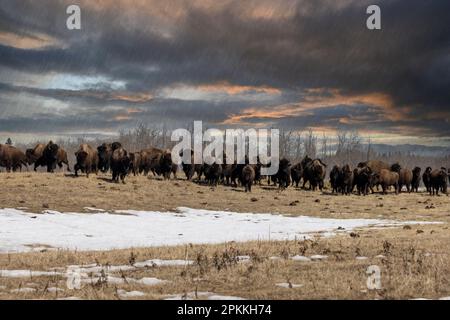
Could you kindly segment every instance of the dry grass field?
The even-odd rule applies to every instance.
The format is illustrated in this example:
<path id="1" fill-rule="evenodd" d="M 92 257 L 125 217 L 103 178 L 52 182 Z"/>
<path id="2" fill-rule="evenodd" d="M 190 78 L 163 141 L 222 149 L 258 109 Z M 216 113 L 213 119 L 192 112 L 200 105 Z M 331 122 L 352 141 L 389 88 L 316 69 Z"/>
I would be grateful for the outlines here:
<path id="1" fill-rule="evenodd" d="M 324 193 L 290 188 L 283 191 L 264 185 L 255 187 L 250 195 L 241 189 L 222 186 L 214 188 L 182 180 L 161 181 L 152 177 L 129 177 L 126 184 L 113 184 L 106 175 L 76 178 L 64 173 L 53 174 L 24 172 L 20 173 L 0 173 L 0 208 L 29 208 L 25 211 L 37 213 L 50 209 L 65 212 L 84 212 L 86 206 L 110 210 L 126 209 L 171 211 L 180 206 L 203 209 L 313 216 L 331 218 L 378 218 L 398 220 L 439 221 L 444 224 L 424 225 L 412 225 L 388 229 L 361 229 L 327 238 L 317 237 L 311 240 L 297 241 L 267 241 L 210 245 L 189 245 L 173 247 L 138 248 L 122 250 L 79 252 L 60 250 L 44 250 L 37 252 L 10 254 L 0 254 L 0 270 L 55 271 L 55 274 L 38 275 L 28 274 L 11 277 L 0 275 L 0 299 L 45 299 L 68 298 L 93 299 L 163 299 L 175 296 L 201 299 L 228 296 L 250 299 L 381 299 L 440 298 L 450 296 L 450 232 L 448 225 L 450 218 L 450 196 L 431 197 L 426 193 L 393 195 L 372 194 L 366 197 L 331 195 L 327 189 Z M 64 273 L 69 265 L 93 265 L 93 269 L 88 268 L 80 290 L 72 290 L 67 287 Z M 367 277 L 366 270 L 369 265 L 380 266 L 382 289 L 368 290 L 366 284 Z M 172 266 L 152 265 L 133 267 L 136 263 L 151 259 L 178 259 L 193 262 Z M 291 258 L 296 255 L 305 256 L 323 255 L 328 258 L 309 261 L 296 261 Z M 138 280 L 147 278 L 166 280 L 152 285 Z"/>

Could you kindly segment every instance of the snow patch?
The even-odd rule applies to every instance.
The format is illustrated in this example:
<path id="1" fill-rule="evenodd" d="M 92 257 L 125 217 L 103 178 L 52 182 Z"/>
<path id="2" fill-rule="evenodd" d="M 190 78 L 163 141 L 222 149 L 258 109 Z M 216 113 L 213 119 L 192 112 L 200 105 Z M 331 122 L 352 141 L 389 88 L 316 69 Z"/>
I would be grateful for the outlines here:
<path id="1" fill-rule="evenodd" d="M 348 232 L 355 228 L 400 226 L 404 224 L 425 224 L 425 222 L 380 220 L 376 219 L 330 219 L 301 216 L 295 217 L 271 214 L 251 213 L 241 213 L 193 209 L 181 207 L 177 212 L 163 212 L 126 210 L 114 212 L 119 214 L 110 214 L 106 212 L 84 213 L 63 213 L 47 210 L 42 214 L 35 215 L 35 219 L 29 219 L 32 214 L 16 209 L 0 209 L 0 252 L 19 252 L 30 251 L 30 245 L 37 244 L 72 250 L 106 250 L 136 247 L 163 246 L 180 245 L 189 243 L 202 244 L 236 241 L 267 240 L 290 240 L 307 238 L 314 233 L 338 232 L 339 226 Z"/>
<path id="2" fill-rule="evenodd" d="M 151 267 L 170 266 L 184 266 L 188 265 L 193 264 L 193 260 L 168 260 L 154 259 L 153 259 L 141 262 L 137 262 L 133 265 L 138 268 L 147 267 Z"/>
<path id="3" fill-rule="evenodd" d="M 36 289 L 28 287 L 21 287 L 23 288 L 15 289 L 14 289 L 9 292 L 14 293 L 31 293 L 36 292 Z"/>
<path id="4" fill-rule="evenodd" d="M 244 298 L 233 296 L 220 295 L 212 292 L 191 292 L 184 294 L 180 294 L 167 296 L 164 300 L 196 300 L 194 299 L 203 300 L 245 300 Z"/>
<path id="5" fill-rule="evenodd" d="M 143 292 L 139 291 L 130 291 L 130 292 L 120 289 L 116 291 L 121 298 L 128 298 L 141 297 L 147 295 Z"/>
<path id="6" fill-rule="evenodd" d="M 282 283 L 276 283 L 276 286 L 284 288 L 289 288 L 287 289 L 294 288 L 299 288 L 303 286 L 302 284 Z"/>
<path id="7" fill-rule="evenodd" d="M 310 262 L 311 260 L 311 259 L 305 256 L 297 255 L 292 257 L 291 256 L 291 260 L 304 262 Z"/>
<path id="8" fill-rule="evenodd" d="M 328 256 L 324 255 L 314 255 L 309 258 L 314 261 L 315 260 L 324 260 L 328 258 Z"/>

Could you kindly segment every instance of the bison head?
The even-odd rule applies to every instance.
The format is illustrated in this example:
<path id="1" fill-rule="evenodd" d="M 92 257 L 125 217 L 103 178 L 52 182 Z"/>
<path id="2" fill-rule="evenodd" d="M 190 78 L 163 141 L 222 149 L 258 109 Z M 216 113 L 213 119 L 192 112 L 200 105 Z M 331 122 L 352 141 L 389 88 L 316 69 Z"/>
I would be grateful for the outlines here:
<path id="1" fill-rule="evenodd" d="M 29 165 L 33 164 L 36 160 L 37 160 L 35 155 L 34 154 L 34 150 L 32 149 L 27 149 L 25 154 L 26 156 L 26 160 Z"/>
<path id="2" fill-rule="evenodd" d="M 171 153 L 169 152 L 164 152 L 161 157 L 160 160 L 160 166 L 163 172 L 170 172 L 170 171 L 172 167 L 172 162 Z"/>
<path id="3" fill-rule="evenodd" d="M 391 171 L 399 173 L 401 169 L 401 167 L 399 163 L 394 163 L 391 167 Z"/>
<path id="4" fill-rule="evenodd" d="M 57 159 L 57 155 L 59 148 L 59 146 L 51 141 L 50 141 L 46 147 L 44 151 L 44 157 L 50 160 L 55 160 Z"/>

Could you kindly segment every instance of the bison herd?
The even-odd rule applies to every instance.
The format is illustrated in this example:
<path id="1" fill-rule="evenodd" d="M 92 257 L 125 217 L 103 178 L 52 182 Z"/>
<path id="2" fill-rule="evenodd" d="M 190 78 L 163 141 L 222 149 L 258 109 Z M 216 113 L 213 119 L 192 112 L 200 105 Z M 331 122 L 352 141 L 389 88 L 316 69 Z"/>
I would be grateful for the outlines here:
<path id="1" fill-rule="evenodd" d="M 405 187 L 407 192 L 418 192 L 421 180 L 431 195 L 438 195 L 440 191 L 447 194 L 447 180 L 450 181 L 450 171 L 445 168 L 435 169 L 428 167 L 423 172 L 419 166 L 413 169 L 405 168 L 397 163 L 390 165 L 378 159 L 365 162 L 361 162 L 354 169 L 348 164 L 343 166 L 333 165 L 329 174 L 329 180 L 332 192 L 336 194 L 350 195 L 354 192 L 360 195 L 366 195 L 380 188 L 384 194 L 393 188 L 396 194 L 400 193 Z M 274 175 L 265 177 L 261 175 L 261 169 L 264 165 L 258 160 L 256 164 L 250 164 L 247 157 L 244 164 L 226 163 L 226 155 L 221 164 L 193 164 L 193 152 L 191 151 L 191 163 L 181 163 L 182 169 L 188 180 L 194 180 L 215 186 L 220 183 L 237 187 L 239 183 L 246 191 L 251 192 L 253 184 L 261 184 L 263 179 L 284 189 L 292 185 L 298 187 L 301 182 L 304 189 L 308 183 L 309 190 L 323 190 L 326 178 L 327 166 L 321 159 L 315 159 L 305 156 L 300 162 L 293 164 L 286 158 L 280 159 L 278 172 Z M 75 154 L 76 162 L 74 166 L 75 176 L 80 172 L 88 175 L 99 171 L 112 173 L 112 182 L 124 182 L 127 175 L 148 175 L 151 171 L 154 176 L 161 176 L 165 179 L 170 179 L 172 174 L 177 179 L 178 165 L 172 163 L 171 151 L 152 147 L 136 152 L 131 153 L 124 149 L 119 141 L 112 143 L 104 143 L 96 148 L 86 144 L 81 144 Z M 42 165 L 50 173 L 64 165 L 71 171 L 66 151 L 58 145 L 51 141 L 47 144 L 38 144 L 32 149 L 28 149 L 24 152 L 10 145 L 0 145 L 0 167 L 5 167 L 8 172 L 22 170 L 23 166 L 33 165 L 35 170 Z"/>

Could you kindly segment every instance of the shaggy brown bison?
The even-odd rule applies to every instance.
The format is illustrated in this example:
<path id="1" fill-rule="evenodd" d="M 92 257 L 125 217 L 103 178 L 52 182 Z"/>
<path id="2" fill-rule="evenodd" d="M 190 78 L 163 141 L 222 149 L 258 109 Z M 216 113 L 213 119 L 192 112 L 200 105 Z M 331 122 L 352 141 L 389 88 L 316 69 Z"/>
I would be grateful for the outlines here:
<path id="1" fill-rule="evenodd" d="M 245 192 L 251 192 L 251 190 L 253 183 L 255 179 L 255 174 L 254 165 L 247 165 L 242 169 L 242 173 L 241 182 L 245 189 Z"/>
<path id="2" fill-rule="evenodd" d="M 71 171 L 68 160 L 67 152 L 62 148 L 58 145 L 50 141 L 47 145 L 39 144 L 33 149 L 26 149 L 26 157 L 28 164 L 34 164 L 34 171 L 36 171 L 39 166 L 47 167 L 47 172 L 53 172 L 56 168 L 56 164 L 61 169 L 64 163 L 65 164 L 69 172 Z"/>
<path id="3" fill-rule="evenodd" d="M 78 176 L 78 171 L 80 170 L 85 173 L 88 178 L 90 173 L 96 173 L 97 175 L 98 169 L 98 154 L 96 149 L 91 146 L 87 144 L 81 144 L 77 152 L 75 152 L 76 160 L 77 161 L 74 168 L 75 172 L 75 176 Z"/>
<path id="4" fill-rule="evenodd" d="M 115 143 L 104 143 L 100 146 L 97 147 L 98 158 L 98 169 L 105 173 L 109 171 L 110 167 L 111 158 L 114 150 L 118 149 L 118 148 L 122 147 L 121 143 L 117 142 L 113 142 Z"/>
<path id="5" fill-rule="evenodd" d="M 191 180 L 194 176 L 196 173 L 197 175 L 197 180 L 199 181 L 201 180 L 202 172 L 202 164 L 194 164 L 194 151 L 192 150 L 185 150 L 184 152 L 187 152 L 191 154 L 191 156 L 190 161 L 182 161 L 181 165 L 182 169 L 186 176 L 187 180 Z M 180 157 L 183 157 L 183 151 L 180 153 Z"/>
<path id="6" fill-rule="evenodd" d="M 204 172 L 206 182 L 210 185 L 217 186 L 217 185 L 220 181 L 222 174 L 222 165 L 220 164 L 215 163 L 211 164 L 206 164 L 206 162 L 203 166 L 203 174 Z"/>
<path id="7" fill-rule="evenodd" d="M 387 191 L 390 186 L 394 186 L 395 190 L 395 193 L 398 194 L 399 192 L 399 174 L 396 172 L 386 169 L 381 169 L 380 173 L 379 174 L 375 174 L 378 178 L 378 183 L 382 186 L 382 190 L 383 194 L 387 194 Z"/>
<path id="8" fill-rule="evenodd" d="M 278 182 L 279 188 L 280 188 L 284 189 L 289 187 L 291 183 L 291 164 L 289 160 L 285 158 L 281 158 L 279 162 L 279 167 L 277 173 L 271 178 L 275 181 Z"/>
<path id="9" fill-rule="evenodd" d="M 177 167 L 174 168 L 173 164 L 170 150 L 164 150 L 160 157 L 159 165 L 155 168 L 155 172 L 162 175 L 166 181 L 170 179 L 171 173 L 175 171 L 174 175 L 176 176 Z"/>
<path id="10" fill-rule="evenodd" d="M 222 178 L 224 185 L 230 185 L 233 168 L 233 165 L 229 164 L 223 164 L 222 167 Z"/>
<path id="11" fill-rule="evenodd" d="M 63 164 L 65 164 L 67 168 L 67 169 L 70 173 L 71 170 L 69 165 L 67 152 L 62 148 L 60 147 L 58 150 L 56 158 L 57 158 L 57 163 L 59 168 L 61 169 L 63 166 Z"/>
<path id="12" fill-rule="evenodd" d="M 342 171 L 342 175 L 341 190 L 342 194 L 348 195 L 352 193 L 353 187 L 354 175 L 350 165 L 346 164 L 348 165 L 343 166 Z"/>
<path id="13" fill-rule="evenodd" d="M 413 176 L 413 171 L 407 168 L 401 168 L 399 174 L 399 192 L 401 192 L 404 185 L 405 187 L 406 185 L 407 192 L 409 193 L 412 191 L 411 186 L 412 188 Z"/>
<path id="14" fill-rule="evenodd" d="M 120 179 L 125 184 L 125 178 L 129 171 L 131 161 L 127 151 L 123 147 L 119 147 L 114 150 L 110 159 L 110 166 L 112 173 L 112 181 L 118 183 Z"/>
<path id="15" fill-rule="evenodd" d="M 5 167 L 8 172 L 13 171 L 21 170 L 23 165 L 27 167 L 26 155 L 21 151 L 13 146 L 0 144 L 0 166 Z"/>
<path id="16" fill-rule="evenodd" d="M 140 152 L 129 153 L 130 160 L 129 173 L 131 173 L 132 172 L 134 176 L 138 175 L 140 166 L 141 158 Z"/>
<path id="17" fill-rule="evenodd" d="M 368 195 L 369 189 L 372 183 L 373 177 L 374 179 L 374 175 L 373 173 L 369 167 L 356 167 L 353 172 L 354 178 L 353 187 L 356 186 L 359 195 L 363 194 L 364 196 Z"/>
<path id="18" fill-rule="evenodd" d="M 357 167 L 361 168 L 365 167 L 369 167 L 373 173 L 379 174 L 380 173 L 382 169 L 390 170 L 391 168 L 392 167 L 388 164 L 382 161 L 378 160 L 369 160 L 371 161 L 363 162 L 359 163 Z"/>
<path id="19" fill-rule="evenodd" d="M 431 193 L 431 175 L 432 169 L 431 167 L 427 167 L 425 171 L 422 176 L 422 179 L 427 191 Z"/>
<path id="20" fill-rule="evenodd" d="M 342 177 L 342 169 L 337 165 L 335 165 L 330 172 L 330 184 L 332 188 L 332 193 L 338 193 L 341 191 Z"/>
<path id="21" fill-rule="evenodd" d="M 42 165 L 47 167 L 47 172 L 49 172 L 53 173 L 56 168 L 57 160 L 57 156 L 59 148 L 59 146 L 51 141 L 46 145 L 46 146 L 43 151 L 43 153 L 41 159 L 42 160 L 38 160 L 41 164 Z"/>
<path id="22" fill-rule="evenodd" d="M 442 168 L 440 169 L 436 169 L 431 172 L 430 177 L 430 195 L 439 195 L 439 191 L 441 190 L 444 194 L 447 194 L 447 185 L 448 173 L 446 168 Z"/>
<path id="23" fill-rule="evenodd" d="M 140 153 L 141 156 L 140 173 L 144 172 L 144 175 L 149 175 L 147 174 L 151 171 L 156 175 L 156 170 L 160 164 L 161 157 L 164 152 L 162 149 L 154 148 L 155 147 L 150 147 L 150 148 L 142 150 Z"/>
<path id="24" fill-rule="evenodd" d="M 324 185 L 324 181 L 326 173 L 326 166 L 320 159 L 311 160 L 306 162 L 306 166 L 304 166 L 304 177 L 303 175 L 304 181 L 303 186 L 305 186 L 305 183 L 309 181 L 310 189 L 314 190 L 318 187 L 322 191 Z"/>
<path id="25" fill-rule="evenodd" d="M 34 164 L 34 171 L 36 171 L 37 167 L 40 166 L 38 159 L 39 160 L 40 160 L 43 154 L 44 148 L 45 150 L 46 145 L 42 144 L 38 144 L 32 149 L 27 149 L 26 152 L 26 156 L 27 162 L 29 165 Z"/>
<path id="26" fill-rule="evenodd" d="M 412 171 L 413 176 L 412 179 L 411 185 L 412 189 L 412 191 L 417 192 L 419 188 L 421 180 L 421 168 L 419 167 L 415 167 Z"/>
<path id="27" fill-rule="evenodd" d="M 293 186 L 295 182 L 295 186 L 298 188 L 300 182 L 303 175 L 303 168 L 301 162 L 291 167 L 291 172 L 292 184 Z"/>

